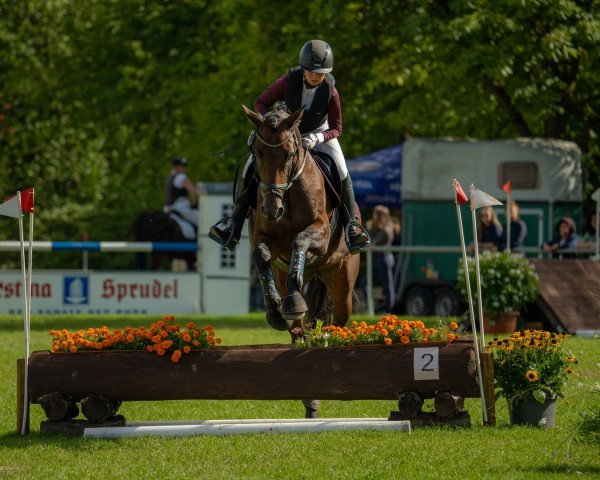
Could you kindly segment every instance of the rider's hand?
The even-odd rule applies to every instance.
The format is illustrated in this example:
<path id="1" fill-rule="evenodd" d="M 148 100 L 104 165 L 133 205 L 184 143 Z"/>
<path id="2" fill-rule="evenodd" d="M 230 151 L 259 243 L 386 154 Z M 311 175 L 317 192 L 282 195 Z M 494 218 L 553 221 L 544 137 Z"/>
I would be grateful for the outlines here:
<path id="1" fill-rule="evenodd" d="M 316 134 L 310 134 L 302 138 L 302 146 L 306 149 L 312 149 L 316 145 L 323 142 L 324 141 L 324 137 L 322 133 L 318 133 Z"/>

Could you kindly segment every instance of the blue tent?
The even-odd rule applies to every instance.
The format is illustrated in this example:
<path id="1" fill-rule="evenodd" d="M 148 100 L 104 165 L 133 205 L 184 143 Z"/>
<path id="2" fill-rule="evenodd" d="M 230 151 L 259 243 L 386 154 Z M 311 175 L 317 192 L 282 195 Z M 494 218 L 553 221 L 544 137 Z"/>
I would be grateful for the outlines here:
<path id="1" fill-rule="evenodd" d="M 402 143 L 354 159 L 348 160 L 347 165 L 352 179 L 356 200 L 360 207 L 371 207 L 380 204 L 393 208 L 401 208 L 401 175 L 402 153 Z"/>

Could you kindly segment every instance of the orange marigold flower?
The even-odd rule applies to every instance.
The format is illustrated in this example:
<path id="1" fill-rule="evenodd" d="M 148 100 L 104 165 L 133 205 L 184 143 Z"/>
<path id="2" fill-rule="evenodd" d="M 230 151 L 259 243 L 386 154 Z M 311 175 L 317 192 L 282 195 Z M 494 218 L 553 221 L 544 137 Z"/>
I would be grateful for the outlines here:
<path id="1" fill-rule="evenodd" d="M 384 339 L 385 345 L 390 346 L 388 345 L 392 345 L 392 339 L 388 337 L 387 337 Z"/>
<path id="2" fill-rule="evenodd" d="M 404 335 L 403 334 L 400 338 L 400 340 L 402 344 L 406 344 L 410 343 L 410 340 L 408 336 Z"/>
<path id="3" fill-rule="evenodd" d="M 191 350 L 190 346 L 187 345 L 183 347 L 183 351 L 184 353 L 189 354 Z"/>
<path id="4" fill-rule="evenodd" d="M 449 328 L 452 330 L 456 330 L 458 329 L 458 325 L 457 322 L 454 321 L 449 324 Z"/>
<path id="5" fill-rule="evenodd" d="M 69 347 L 70 352 L 74 353 L 78 351 L 76 350 L 78 350 L 76 346 L 73 345 Z"/>
<path id="6" fill-rule="evenodd" d="M 153 345 L 147 345 L 146 348 L 147 351 L 152 352 L 154 351 L 154 349 Z"/>
<path id="7" fill-rule="evenodd" d="M 160 331 L 160 335 L 162 338 L 166 338 L 168 336 L 168 332 L 166 330 L 162 330 Z"/>
<path id="8" fill-rule="evenodd" d="M 157 354 L 160 356 L 164 356 L 166 352 L 166 350 L 162 348 L 160 348 L 157 350 Z"/>
<path id="9" fill-rule="evenodd" d="M 192 343 L 195 347 L 198 347 L 200 343 L 198 340 L 193 340 Z"/>

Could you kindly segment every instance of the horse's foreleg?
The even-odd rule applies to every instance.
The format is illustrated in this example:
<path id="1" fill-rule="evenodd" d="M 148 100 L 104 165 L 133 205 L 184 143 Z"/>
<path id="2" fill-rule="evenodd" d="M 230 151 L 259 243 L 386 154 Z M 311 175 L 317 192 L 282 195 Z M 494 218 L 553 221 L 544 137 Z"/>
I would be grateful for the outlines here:
<path id="1" fill-rule="evenodd" d="M 300 320 L 304 315 L 308 309 L 307 305 L 301 293 L 303 285 L 304 274 L 306 259 L 306 254 L 311 244 L 309 232 L 303 231 L 295 237 L 292 243 L 292 252 L 288 271 L 287 284 L 288 295 L 284 297 L 282 305 L 282 313 L 288 322 Z"/>
<path id="2" fill-rule="evenodd" d="M 287 330 L 289 326 L 280 313 L 281 305 L 281 298 L 276 287 L 271 266 L 271 254 L 266 244 L 261 242 L 254 252 L 254 259 L 259 271 L 259 279 L 263 293 L 264 300 L 266 311 L 266 317 L 269 324 L 274 328 L 281 331 Z"/>

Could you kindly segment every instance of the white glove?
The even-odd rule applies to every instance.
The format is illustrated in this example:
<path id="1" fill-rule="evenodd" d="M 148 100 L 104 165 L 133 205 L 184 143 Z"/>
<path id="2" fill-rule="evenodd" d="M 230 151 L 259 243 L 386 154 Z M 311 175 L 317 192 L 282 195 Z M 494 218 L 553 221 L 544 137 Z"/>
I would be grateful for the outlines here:
<path id="1" fill-rule="evenodd" d="M 318 133 L 316 134 L 310 134 L 302 138 L 302 146 L 306 149 L 312 149 L 316 145 L 323 142 L 324 141 L 324 137 L 323 133 Z"/>

